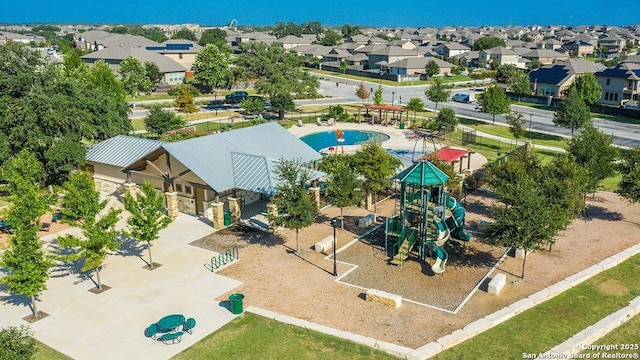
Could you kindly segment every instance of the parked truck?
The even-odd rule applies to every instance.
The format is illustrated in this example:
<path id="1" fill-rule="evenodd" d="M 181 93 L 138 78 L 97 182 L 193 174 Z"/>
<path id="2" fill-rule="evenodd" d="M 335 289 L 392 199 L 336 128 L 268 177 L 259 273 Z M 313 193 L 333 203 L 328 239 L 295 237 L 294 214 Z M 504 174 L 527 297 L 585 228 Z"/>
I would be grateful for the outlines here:
<path id="1" fill-rule="evenodd" d="M 457 102 L 468 103 L 476 102 L 475 93 L 469 92 L 470 93 L 464 92 L 458 92 L 453 95 L 452 100 Z"/>

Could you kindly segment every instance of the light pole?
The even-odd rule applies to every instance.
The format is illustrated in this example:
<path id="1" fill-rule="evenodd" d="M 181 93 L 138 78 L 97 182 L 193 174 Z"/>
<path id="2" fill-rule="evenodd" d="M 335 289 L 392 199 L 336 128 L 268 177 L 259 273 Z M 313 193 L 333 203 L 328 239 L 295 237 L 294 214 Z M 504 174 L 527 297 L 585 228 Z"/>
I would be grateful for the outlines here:
<path id="1" fill-rule="evenodd" d="M 399 99 L 399 105 L 402 105 L 402 97 L 400 94 Z"/>
<path id="2" fill-rule="evenodd" d="M 395 91 L 392 91 L 392 105 L 396 104 L 395 103 Z"/>
<path id="3" fill-rule="evenodd" d="M 333 268 L 333 276 L 337 276 L 338 275 L 337 270 L 336 249 L 336 234 L 337 220 L 338 219 L 334 218 L 331 220 L 331 224 L 333 228 L 333 261 L 334 259 Z"/>
<path id="4" fill-rule="evenodd" d="M 533 114 L 530 114 L 529 128 L 529 132 L 531 132 L 531 127 Z M 530 135 L 531 137 L 531 134 Z"/>

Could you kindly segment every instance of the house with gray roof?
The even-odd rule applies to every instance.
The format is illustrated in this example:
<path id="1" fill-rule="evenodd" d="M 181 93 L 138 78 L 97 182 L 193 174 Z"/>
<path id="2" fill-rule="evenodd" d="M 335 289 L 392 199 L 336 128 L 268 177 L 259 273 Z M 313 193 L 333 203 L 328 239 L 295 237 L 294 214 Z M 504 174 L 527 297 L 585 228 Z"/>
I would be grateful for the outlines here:
<path id="1" fill-rule="evenodd" d="M 369 60 L 369 69 L 377 69 L 386 70 L 389 64 L 408 58 L 413 57 L 421 57 L 417 52 L 411 50 L 407 50 L 396 46 L 385 46 L 385 47 L 372 52 L 368 54 Z"/>
<path id="2" fill-rule="evenodd" d="M 36 44 L 45 43 L 46 39 L 41 36 L 30 34 L 21 34 L 3 31 L 4 32 L 0 32 L 0 44 L 4 45 L 8 41 L 19 42 L 25 44 L 35 43 Z"/>
<path id="3" fill-rule="evenodd" d="M 568 59 L 570 55 L 560 53 L 554 50 L 540 49 L 536 49 L 522 54 L 522 57 L 531 61 L 536 60 L 543 64 L 551 64 L 560 61 Z"/>
<path id="4" fill-rule="evenodd" d="M 169 39 L 157 46 L 145 46 L 146 50 L 154 51 L 173 60 L 187 69 L 190 70 L 194 63 L 197 55 L 203 47 L 192 41 L 184 39 Z"/>
<path id="5" fill-rule="evenodd" d="M 186 68 L 180 64 L 168 57 L 141 47 L 121 46 L 115 46 L 96 51 L 88 54 L 81 57 L 84 63 L 91 65 L 99 60 L 103 60 L 112 67 L 117 74 L 120 67 L 120 63 L 127 57 L 132 57 L 138 59 L 141 63 L 148 62 L 154 63 L 158 66 L 160 73 L 164 76 L 160 83 L 170 85 L 176 85 L 181 83 L 185 76 Z"/>
<path id="6" fill-rule="evenodd" d="M 499 46 L 489 49 L 485 49 L 480 51 L 478 57 L 478 61 L 479 63 L 488 65 L 491 64 L 503 65 L 510 64 L 517 66 L 521 66 L 520 57 L 518 53 L 511 49 L 507 49 L 506 47 Z"/>
<path id="7" fill-rule="evenodd" d="M 470 48 L 466 46 L 456 42 L 447 42 L 434 49 L 440 55 L 444 57 L 444 59 L 450 59 L 457 55 L 467 52 L 471 50 Z"/>
<path id="8" fill-rule="evenodd" d="M 273 42 L 282 44 L 282 47 L 286 50 L 299 46 L 304 45 L 310 45 L 316 40 L 309 37 L 298 37 L 293 35 L 289 35 L 278 39 Z"/>
<path id="9" fill-rule="evenodd" d="M 389 64 L 389 74 L 394 75 L 421 75 L 425 74 L 425 67 L 431 60 L 438 64 L 440 70 L 437 76 L 443 76 L 447 74 L 451 74 L 452 70 L 455 66 L 455 65 L 434 57 L 409 57 Z"/>
<path id="10" fill-rule="evenodd" d="M 577 75 L 588 73 L 595 73 L 604 69 L 604 65 L 588 61 L 581 58 L 571 58 L 551 65 L 547 65 L 531 71 L 528 76 L 529 76 L 531 87 L 534 91 L 534 95 L 539 96 L 546 96 L 559 97 L 564 96 L 566 90 L 573 82 Z"/>
<path id="11" fill-rule="evenodd" d="M 636 102 L 640 100 L 640 64 L 628 62 L 618 64 L 614 67 L 605 69 L 594 74 L 598 82 L 602 88 L 602 96 L 597 102 L 598 104 L 614 106 L 623 106 L 628 102 Z"/>
<path id="12" fill-rule="evenodd" d="M 99 190 L 110 193 L 123 193 L 126 184 L 141 184 L 148 180 L 158 191 L 171 193 L 180 212 L 195 215 L 204 215 L 210 219 L 213 203 L 223 203 L 229 208 L 229 198 L 236 199 L 241 207 L 263 200 L 274 194 L 277 183 L 273 170 L 280 159 L 301 159 L 310 165 L 321 159 L 321 155 L 275 122 L 264 124 L 171 143 L 122 135 L 97 143 L 88 149 L 86 157 L 86 168 L 92 173 Z M 314 172 L 317 178 L 321 173 Z"/>

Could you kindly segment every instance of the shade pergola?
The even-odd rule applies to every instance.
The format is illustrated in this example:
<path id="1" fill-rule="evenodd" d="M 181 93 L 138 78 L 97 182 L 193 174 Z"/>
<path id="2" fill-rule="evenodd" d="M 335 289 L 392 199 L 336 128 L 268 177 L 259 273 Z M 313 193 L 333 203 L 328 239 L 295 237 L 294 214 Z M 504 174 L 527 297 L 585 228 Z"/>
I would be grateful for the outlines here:
<path id="1" fill-rule="evenodd" d="M 424 157 L 425 159 L 436 160 L 444 161 L 450 163 L 455 163 L 456 161 L 460 161 L 459 168 L 459 172 L 462 173 L 462 159 L 466 157 L 467 159 L 467 169 L 471 168 L 470 167 L 470 157 L 473 152 L 468 150 L 462 149 L 455 149 L 447 146 L 432 153 Z"/>
<path id="2" fill-rule="evenodd" d="M 358 110 L 358 121 L 360 124 L 361 120 L 360 114 L 362 109 L 365 109 L 367 114 L 371 110 L 377 110 L 380 114 L 380 121 L 383 125 L 387 125 L 389 120 L 388 112 L 392 112 L 391 120 L 396 118 L 395 114 L 398 113 L 398 120 L 402 122 L 402 114 L 408 110 L 402 106 L 370 104 L 370 105 L 361 106 L 357 106 Z M 376 119 L 375 117 L 371 117 L 371 122 L 372 126 L 375 123 Z M 384 117 L 381 115 L 384 111 Z"/>

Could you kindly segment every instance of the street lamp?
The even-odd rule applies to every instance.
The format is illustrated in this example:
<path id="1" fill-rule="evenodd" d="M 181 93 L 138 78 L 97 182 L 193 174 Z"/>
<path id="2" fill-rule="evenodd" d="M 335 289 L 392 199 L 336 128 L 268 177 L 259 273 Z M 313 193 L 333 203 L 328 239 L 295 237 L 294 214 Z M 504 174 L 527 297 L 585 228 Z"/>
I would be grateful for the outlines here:
<path id="1" fill-rule="evenodd" d="M 392 91 L 392 105 L 396 104 L 395 103 L 395 91 Z"/>
<path id="2" fill-rule="evenodd" d="M 400 94 L 399 99 L 399 104 L 402 105 L 402 97 Z"/>
<path id="3" fill-rule="evenodd" d="M 336 218 L 331 219 L 331 224 L 333 228 L 333 258 L 334 262 L 333 267 L 333 276 L 337 276 L 338 275 L 337 270 L 336 249 L 336 228 L 338 224 L 337 225 L 338 222 Z"/>
<path id="4" fill-rule="evenodd" d="M 533 114 L 530 114 L 529 128 L 529 132 L 531 132 L 531 127 Z"/>

